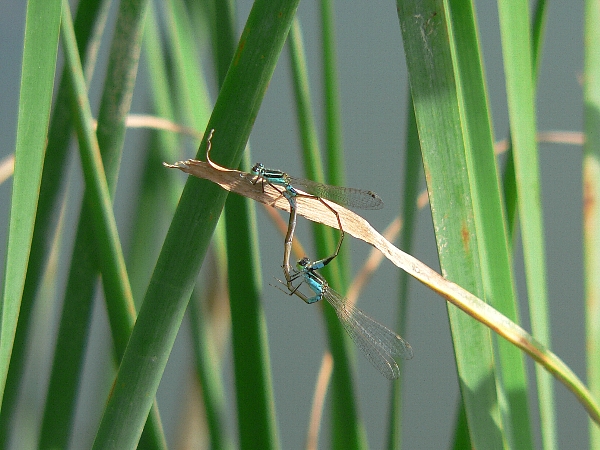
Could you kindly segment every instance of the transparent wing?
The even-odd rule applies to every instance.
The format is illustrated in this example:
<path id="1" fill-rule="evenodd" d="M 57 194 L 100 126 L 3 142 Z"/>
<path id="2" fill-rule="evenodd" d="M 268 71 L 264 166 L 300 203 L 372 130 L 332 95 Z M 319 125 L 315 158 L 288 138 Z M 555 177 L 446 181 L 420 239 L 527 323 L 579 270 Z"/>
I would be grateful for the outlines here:
<path id="1" fill-rule="evenodd" d="M 375 192 L 352 188 L 327 185 L 304 179 L 288 176 L 289 183 L 294 187 L 316 196 L 327 199 L 346 207 L 361 209 L 380 209 L 384 206 L 382 200 Z"/>
<path id="2" fill-rule="evenodd" d="M 387 378 L 391 380 L 398 378 L 400 374 L 398 365 L 395 358 L 409 359 L 413 358 L 413 351 L 409 343 L 404 340 L 394 332 L 370 317 L 357 308 L 349 304 L 335 291 L 327 287 L 324 293 L 325 298 L 334 308 L 341 323 L 354 342 L 363 352 L 374 366 Z"/>

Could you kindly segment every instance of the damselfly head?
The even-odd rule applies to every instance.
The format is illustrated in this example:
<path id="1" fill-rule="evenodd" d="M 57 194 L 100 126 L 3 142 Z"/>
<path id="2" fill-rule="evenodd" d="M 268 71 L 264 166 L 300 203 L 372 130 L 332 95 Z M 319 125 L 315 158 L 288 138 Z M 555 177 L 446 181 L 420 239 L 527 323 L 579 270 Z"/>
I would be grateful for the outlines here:
<path id="1" fill-rule="evenodd" d="M 298 266 L 301 268 L 301 269 L 306 267 L 310 262 L 309 258 L 305 256 L 301 259 L 297 261 Z"/>
<path id="2" fill-rule="evenodd" d="M 264 174 L 265 170 L 265 167 L 263 163 L 257 163 L 252 167 L 251 171 L 253 174 L 258 175 L 260 176 Z"/>

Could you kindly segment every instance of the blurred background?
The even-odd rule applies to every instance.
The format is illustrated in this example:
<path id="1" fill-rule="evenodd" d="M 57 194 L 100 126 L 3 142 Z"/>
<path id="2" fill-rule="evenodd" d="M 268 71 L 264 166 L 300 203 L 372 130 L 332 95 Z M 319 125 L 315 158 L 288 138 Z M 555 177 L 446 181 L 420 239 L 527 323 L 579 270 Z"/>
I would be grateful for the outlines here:
<path id="1" fill-rule="evenodd" d="M 338 68 L 348 186 L 374 190 L 384 199 L 385 209 L 363 214 L 377 230 L 382 231 L 400 212 L 406 117 L 408 105 L 408 84 L 396 7 L 393 2 L 336 2 Z M 310 307 L 270 286 L 280 273 L 282 240 L 261 205 L 257 207 L 263 282 L 263 305 L 266 316 L 280 441 L 283 448 L 303 447 L 316 376 L 326 344 L 320 308 Z M 545 223 L 553 351 L 585 381 L 581 231 L 581 147 L 557 144 L 540 144 L 540 162 Z M 404 448 L 446 448 L 451 441 L 459 395 L 445 301 L 414 281 L 410 288 L 408 325 L 403 337 L 413 345 L 415 357 L 404 365 Z M 582 95 L 579 80 L 583 65 L 582 22 L 583 2 L 551 2 L 539 75 L 537 106 L 539 131 L 579 131 L 582 127 Z M 293 104 L 288 51 L 285 47 L 251 135 L 252 160 L 302 177 L 299 140 Z M 0 3 L 0 159 L 14 152 L 26 1 Z M 90 416 L 85 404 L 98 404 L 113 380 L 103 368 L 111 364 L 111 345 L 103 301 L 98 301 L 88 350 L 85 381 L 80 391 L 79 410 L 72 448 L 85 448 L 93 441 L 99 417 Z M 189 412 L 185 407 L 190 389 L 196 389 L 192 371 L 189 325 L 185 319 L 157 395 L 169 445 L 174 447 Z M 63 294 L 61 285 L 52 287 L 40 308 L 39 339 L 32 341 L 32 355 L 25 381 L 26 398 L 19 410 L 23 418 L 35 416 L 43 403 L 53 345 L 54 328 Z M 496 4 L 476 1 L 495 137 L 497 141 L 507 136 L 508 122 Z M 383 448 L 386 425 L 390 384 L 357 352 L 357 393 L 370 447 Z M 127 133 L 115 206 L 119 229 L 127 231 L 132 219 L 131 200 L 135 193 L 141 167 L 139 148 L 147 143 L 147 130 L 131 130 Z M 380 322 L 394 329 L 398 288 L 398 269 L 385 260 L 359 299 L 359 307 Z M 317 2 L 304 1 L 298 9 L 304 35 L 316 121 L 322 117 L 320 30 Z M 588 417 L 579 403 L 561 386 L 555 383 L 560 447 L 583 448 L 588 444 Z M 413 255 L 439 271 L 430 214 L 426 209 L 419 213 Z M 69 192 L 71 208 L 65 211 L 66 228 L 74 230 L 83 186 L 77 151 L 72 153 Z M 145 62 L 143 51 L 132 109 L 135 114 L 150 112 Z M 11 182 L 0 185 L 0 257 L 4 265 Z M 369 246 L 348 236 L 343 244 L 352 261 L 352 274 L 357 272 L 371 250 Z M 73 243 L 64 238 L 59 251 L 59 279 L 64 281 Z M 526 299 L 519 243 L 515 246 L 515 268 L 521 300 Z M 230 357 L 223 366 L 231 412 L 235 405 Z M 202 56 L 213 102 L 217 95 L 208 48 Z M 309 227 L 301 222 L 297 234 L 310 255 L 314 255 Z M 253 2 L 238 1 L 237 20 L 240 34 Z M 93 108 L 98 106 L 102 77 L 92 80 L 90 95 Z M 327 404 L 320 445 L 329 448 Z M 102 74 L 109 42 L 103 42 L 97 72 Z M 187 158 L 195 154 L 196 144 L 192 139 L 184 152 Z M 529 331 L 527 306 L 522 302 L 523 327 Z M 126 252 L 131 236 L 120 234 Z M 233 412 L 229 418 L 232 431 L 236 425 Z M 528 358 L 529 373 L 533 376 L 533 365 Z"/>

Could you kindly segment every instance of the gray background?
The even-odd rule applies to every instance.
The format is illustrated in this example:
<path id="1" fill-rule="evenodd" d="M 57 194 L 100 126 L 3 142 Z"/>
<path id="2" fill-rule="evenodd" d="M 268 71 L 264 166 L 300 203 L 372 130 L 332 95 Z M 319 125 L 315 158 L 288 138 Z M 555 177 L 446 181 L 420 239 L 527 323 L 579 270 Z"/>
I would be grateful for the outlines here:
<path id="1" fill-rule="evenodd" d="M 377 190 L 387 204 L 384 210 L 367 213 L 367 218 L 377 230 L 383 230 L 399 211 L 407 94 L 407 79 L 397 15 L 394 2 L 336 2 L 339 74 L 348 186 Z M 581 233 L 581 148 L 571 146 L 542 144 L 540 148 L 553 349 L 581 378 L 585 379 Z M 282 448 L 298 448 L 303 445 L 315 377 L 325 342 L 319 307 L 309 307 L 267 286 L 280 271 L 280 238 L 261 207 L 258 211 L 264 291 L 263 300 L 268 329 L 276 407 Z M 416 283 L 411 283 L 407 338 L 416 356 L 405 365 L 404 448 L 448 448 L 455 419 L 458 388 L 444 300 Z M 579 80 L 583 64 L 582 30 L 583 2 L 551 2 L 538 90 L 538 129 L 543 130 L 582 130 L 582 96 Z M 288 53 L 285 49 L 268 91 L 251 136 L 253 158 L 296 175 L 301 173 L 298 141 L 291 92 Z M 0 159 L 14 151 L 25 9 L 25 2 L 3 2 L 0 6 Z M 110 341 L 102 302 L 98 302 L 80 401 L 81 408 L 73 448 L 87 447 L 93 438 L 98 418 L 85 416 L 86 404 L 98 405 L 112 380 L 102 373 L 110 361 Z M 505 137 L 508 126 L 496 5 L 490 2 L 476 2 L 485 61 L 494 129 L 497 140 Z M 179 336 L 158 394 L 169 443 L 175 443 L 191 365 L 187 322 Z M 389 383 L 358 353 L 357 390 L 370 447 L 381 448 L 384 443 Z M 360 307 L 384 324 L 394 327 L 398 269 L 385 261 L 361 296 Z M 583 448 L 588 443 L 586 413 L 565 388 L 555 385 L 560 447 Z M 304 1 L 297 12 L 302 22 L 317 119 L 321 118 L 318 4 Z M 34 349 L 26 384 L 27 399 L 19 410 L 23 416 L 39 409 L 45 390 L 52 340 L 41 338 L 32 343 Z M 144 132 L 130 131 L 127 136 L 121 175 L 115 205 L 118 222 L 124 230 L 130 222 L 129 193 L 136 180 L 136 144 L 143 143 Z M 430 215 L 425 211 L 419 213 L 414 255 L 432 267 L 438 268 Z M 66 214 L 67 229 L 73 229 L 82 185 L 77 154 L 72 162 L 71 208 Z M 148 112 L 146 68 L 142 59 L 132 112 Z M 10 182 L 0 186 L 0 242 L 6 242 L 10 201 Z M 355 273 L 371 248 L 349 237 L 346 241 Z M 515 255 L 520 297 L 526 298 L 519 248 Z M 49 301 L 37 312 L 44 317 L 56 317 L 59 306 Z M 240 31 L 251 6 L 250 1 L 240 1 L 238 19 Z M 228 400 L 233 410 L 234 402 L 230 362 L 224 368 L 228 382 Z M 71 252 L 71 242 L 64 242 L 61 255 L 63 273 Z M 320 442 L 323 448 L 329 448 L 327 414 Z M 90 94 L 96 106 L 101 84 L 95 79 Z M 302 225 L 298 231 L 304 245 L 309 246 L 308 228 Z M 523 305 L 524 327 L 529 330 L 528 311 Z M 62 287 L 47 297 L 62 300 Z M 52 328 L 52 321 L 40 321 L 40 327 Z M 4 262 L 5 246 L 1 245 L 0 256 Z M 527 360 L 531 375 L 534 366 Z"/>

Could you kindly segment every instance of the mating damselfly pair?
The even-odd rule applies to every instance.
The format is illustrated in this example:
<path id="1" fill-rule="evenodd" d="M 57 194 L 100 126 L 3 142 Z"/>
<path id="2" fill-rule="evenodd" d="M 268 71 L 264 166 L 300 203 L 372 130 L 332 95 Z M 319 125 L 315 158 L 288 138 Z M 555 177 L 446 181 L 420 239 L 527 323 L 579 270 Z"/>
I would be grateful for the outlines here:
<path id="1" fill-rule="evenodd" d="M 380 197 L 371 191 L 327 185 L 304 179 L 293 177 L 279 170 L 267 169 L 262 163 L 258 163 L 252 168 L 253 184 L 262 183 L 263 189 L 266 183 L 277 191 L 290 203 L 290 217 L 284 244 L 283 270 L 285 282 L 280 281 L 288 290 L 289 295 L 296 295 L 308 304 L 314 303 L 324 299 L 334 308 L 341 323 L 354 342 L 364 353 L 372 364 L 388 379 L 399 378 L 400 372 L 396 358 L 409 359 L 413 357 L 412 347 L 397 334 L 373 319 L 351 304 L 343 297 L 329 286 L 325 278 L 316 271 L 323 268 L 337 256 L 344 238 L 344 232 L 340 216 L 331 202 L 350 208 L 367 209 L 379 209 L 384 206 Z M 323 259 L 312 261 L 306 257 L 299 259 L 296 270 L 290 266 L 291 249 L 297 220 L 297 205 L 296 199 L 300 197 L 312 199 L 320 202 L 328 208 L 336 218 L 340 232 L 340 237 L 334 253 Z M 307 285 L 314 295 L 309 297 L 298 289 L 303 284 Z"/>

